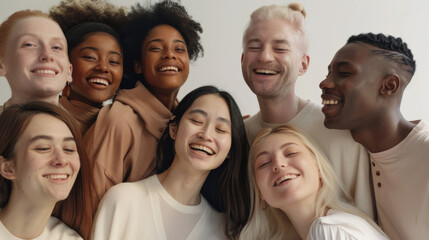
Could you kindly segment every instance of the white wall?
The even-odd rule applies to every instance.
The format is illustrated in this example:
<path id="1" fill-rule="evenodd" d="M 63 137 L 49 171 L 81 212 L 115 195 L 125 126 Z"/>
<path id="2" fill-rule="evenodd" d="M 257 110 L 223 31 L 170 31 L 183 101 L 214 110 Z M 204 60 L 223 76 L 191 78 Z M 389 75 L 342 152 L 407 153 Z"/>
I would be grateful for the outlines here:
<path id="1" fill-rule="evenodd" d="M 429 101 L 429 94 L 425 94 L 429 87 L 429 83 L 424 76 L 429 76 L 429 49 L 426 45 L 429 41 L 429 30 L 425 27 L 429 22 L 429 2 L 424 0 L 323 0 L 296 0 L 304 5 L 307 11 L 306 25 L 310 41 L 310 64 L 309 71 L 297 81 L 297 93 L 304 98 L 319 102 L 321 92 L 318 85 L 327 73 L 327 66 L 338 49 L 343 46 L 349 36 L 365 32 L 384 33 L 402 37 L 414 54 L 417 64 L 416 74 L 405 92 L 401 110 L 407 119 L 429 119 L 429 109 L 426 105 Z M 287 4 L 293 1 L 265 0 L 182 0 L 189 13 L 202 24 L 204 31 L 202 38 L 202 42 L 205 49 L 205 56 L 192 64 L 190 77 L 179 94 L 180 98 L 193 89 L 202 85 L 212 84 L 232 93 L 241 108 L 243 114 L 255 114 L 258 110 L 258 105 L 255 97 L 242 79 L 240 61 L 242 49 L 241 44 L 242 34 L 247 23 L 251 12 L 261 5 L 274 4 Z M 36 9 L 47 11 L 51 5 L 57 4 L 60 0 L 46 0 L 42 1 L 24 0 L 0 0 L 0 21 L 4 20 L 15 11 L 25 8 Z M 5 78 L 0 78 L 0 104 L 10 98 L 10 90 Z M 111 2 L 126 6 L 134 4 L 137 0 L 111 0 Z"/>

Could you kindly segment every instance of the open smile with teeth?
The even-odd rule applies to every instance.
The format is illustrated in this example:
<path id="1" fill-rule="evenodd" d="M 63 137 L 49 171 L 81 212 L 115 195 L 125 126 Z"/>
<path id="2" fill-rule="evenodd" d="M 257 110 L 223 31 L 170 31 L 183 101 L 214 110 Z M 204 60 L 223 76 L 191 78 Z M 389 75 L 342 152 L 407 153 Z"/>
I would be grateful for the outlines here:
<path id="1" fill-rule="evenodd" d="M 69 175 L 67 174 L 51 174 L 49 175 L 44 175 L 44 177 L 49 179 L 56 180 L 64 180 L 68 179 Z"/>
<path id="2" fill-rule="evenodd" d="M 57 74 L 56 71 L 47 69 L 38 69 L 32 72 L 39 74 L 55 75 Z"/>
<path id="3" fill-rule="evenodd" d="M 265 69 L 255 69 L 254 72 L 258 74 L 269 75 L 274 75 L 278 73 L 277 71 Z"/>
<path id="4" fill-rule="evenodd" d="M 162 67 L 158 69 L 159 72 L 163 72 L 170 71 L 178 72 L 180 71 L 178 67 L 172 66 L 164 66 L 166 67 Z"/>
<path id="5" fill-rule="evenodd" d="M 109 82 L 107 80 L 98 78 L 92 78 L 88 80 L 88 82 L 97 84 L 105 86 L 108 86 L 109 84 Z"/>
<path id="6" fill-rule="evenodd" d="M 323 105 L 335 105 L 339 103 L 339 102 L 338 100 L 328 99 L 323 99 L 322 102 Z"/>
<path id="7" fill-rule="evenodd" d="M 214 151 L 208 147 L 201 145 L 195 144 L 191 144 L 190 147 L 191 149 L 204 152 L 209 155 L 213 155 L 214 153 Z"/>
<path id="8" fill-rule="evenodd" d="M 274 186 L 277 186 L 286 181 L 297 178 L 300 175 L 294 174 L 288 174 L 284 176 L 275 181 Z"/>

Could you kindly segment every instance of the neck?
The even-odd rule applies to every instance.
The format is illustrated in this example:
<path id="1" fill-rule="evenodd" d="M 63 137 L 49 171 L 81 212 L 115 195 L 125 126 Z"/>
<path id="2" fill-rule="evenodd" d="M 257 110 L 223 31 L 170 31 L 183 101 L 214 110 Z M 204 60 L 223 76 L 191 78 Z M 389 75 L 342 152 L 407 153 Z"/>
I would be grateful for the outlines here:
<path id="1" fill-rule="evenodd" d="M 58 105 L 58 101 L 59 97 L 58 95 L 47 97 L 30 97 L 17 96 L 12 94 L 11 100 L 10 103 L 13 104 L 23 104 L 31 102 L 38 101 L 44 102 L 51 103 L 55 105 Z"/>
<path id="2" fill-rule="evenodd" d="M 32 239 L 40 236 L 43 232 L 51 215 L 56 203 L 39 205 L 36 203 L 28 202 L 22 198 L 15 197 L 11 196 L 8 204 L 0 213 L 0 219 L 4 226 L 14 235 L 19 238 L 26 239 Z"/>
<path id="3" fill-rule="evenodd" d="M 288 217 L 291 221 L 293 225 L 302 239 L 306 239 L 310 229 L 312 223 L 315 219 L 316 213 L 316 207 L 315 200 L 309 202 L 301 201 L 295 204 L 289 206 L 286 208 L 281 209 Z"/>
<path id="4" fill-rule="evenodd" d="M 296 96 L 294 92 L 290 93 L 280 97 L 272 98 L 264 98 L 258 97 L 258 101 L 260 109 L 261 115 L 262 120 L 267 123 L 272 124 L 279 124 L 286 123 L 293 119 L 305 105 L 306 103 L 297 96 Z"/>
<path id="5" fill-rule="evenodd" d="M 70 94 L 67 98 L 70 100 L 72 100 L 82 102 L 88 105 L 101 109 L 103 105 L 103 103 L 94 102 L 84 97 L 79 95 L 70 89 Z"/>
<path id="6" fill-rule="evenodd" d="M 395 146 L 406 138 L 416 124 L 410 122 L 405 119 L 400 112 L 391 114 L 385 114 L 381 116 L 378 116 L 372 120 L 370 124 L 361 127 L 357 129 L 352 129 L 351 133 L 355 141 L 361 144 L 369 151 L 373 153 L 384 151 L 389 149 Z"/>
<path id="7" fill-rule="evenodd" d="M 149 89 L 150 92 L 165 106 L 168 110 L 172 112 L 176 101 L 179 89 L 178 89 L 174 91 L 156 91 L 153 89 Z"/>
<path id="8" fill-rule="evenodd" d="M 158 175 L 159 180 L 166 191 L 175 199 L 179 202 L 185 205 L 197 205 L 201 202 L 200 193 L 201 189 L 207 177 L 209 172 L 203 172 L 189 170 L 189 167 L 179 166 L 181 165 L 177 164 L 176 156 L 171 166 L 164 172 Z"/>

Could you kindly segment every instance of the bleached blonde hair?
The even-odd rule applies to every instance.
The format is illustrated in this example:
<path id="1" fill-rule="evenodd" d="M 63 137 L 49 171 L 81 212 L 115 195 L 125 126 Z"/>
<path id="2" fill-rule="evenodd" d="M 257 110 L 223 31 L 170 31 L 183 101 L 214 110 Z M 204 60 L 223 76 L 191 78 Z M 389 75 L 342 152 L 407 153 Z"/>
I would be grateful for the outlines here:
<path id="1" fill-rule="evenodd" d="M 263 211 L 260 205 L 260 194 L 256 182 L 254 171 L 254 164 L 258 146 L 269 136 L 274 134 L 297 137 L 312 154 L 320 173 L 321 184 L 317 194 L 315 219 L 324 216 L 326 209 L 332 209 L 339 210 L 359 216 L 367 221 L 382 234 L 384 234 L 372 219 L 351 204 L 351 199 L 342 187 L 326 157 L 313 141 L 301 131 L 287 124 L 272 128 L 264 129 L 259 132 L 249 152 L 248 170 L 248 174 L 251 196 L 251 213 L 247 224 L 240 235 L 240 239 L 285 239 L 297 234 L 290 220 L 282 210 L 267 205 Z M 347 197 L 346 201 L 341 200 L 341 194 Z"/>
<path id="2" fill-rule="evenodd" d="M 276 19 L 281 19 L 287 22 L 293 26 L 296 31 L 296 42 L 303 54 L 308 55 L 309 42 L 304 26 L 304 21 L 306 16 L 306 12 L 304 8 L 301 4 L 297 3 L 292 3 L 287 6 L 272 4 L 274 5 L 263 6 L 255 10 L 250 16 L 250 20 L 245 31 L 243 35 L 243 49 L 246 45 L 246 39 L 250 29 L 255 24 L 260 21 Z"/>

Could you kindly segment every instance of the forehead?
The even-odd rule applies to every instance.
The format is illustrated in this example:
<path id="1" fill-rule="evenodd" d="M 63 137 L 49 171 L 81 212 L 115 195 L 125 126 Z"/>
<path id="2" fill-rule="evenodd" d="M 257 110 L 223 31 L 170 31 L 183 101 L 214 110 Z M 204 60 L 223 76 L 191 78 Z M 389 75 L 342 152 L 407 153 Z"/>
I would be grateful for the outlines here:
<path id="1" fill-rule="evenodd" d="M 357 42 L 359 43 L 351 43 L 347 44 L 340 49 L 335 55 L 331 63 L 332 67 L 338 64 L 346 63 L 355 64 L 363 64 L 373 60 L 374 56 L 375 55 L 371 55 L 371 51 L 378 49 L 368 44 Z"/>
<path id="2" fill-rule="evenodd" d="M 26 128 L 22 134 L 22 137 L 30 137 L 43 134 L 44 135 L 62 135 L 60 134 L 71 136 L 72 134 L 70 130 L 66 124 L 62 121 L 50 115 L 42 113 L 39 113 L 30 118 Z"/>
<path id="3" fill-rule="evenodd" d="M 166 40 L 167 39 L 180 40 L 184 42 L 184 39 L 180 32 L 175 28 L 169 25 L 163 24 L 164 25 L 159 25 L 150 30 L 145 40 L 146 42 L 150 41 L 154 39 L 162 39 Z"/>
<path id="4" fill-rule="evenodd" d="M 16 38 L 26 34 L 50 38 L 62 38 L 65 42 L 65 37 L 61 29 L 57 23 L 52 20 L 45 17 L 36 16 L 32 17 L 25 18 L 17 22 L 13 27 L 11 33 L 11 38 Z"/>
<path id="5" fill-rule="evenodd" d="M 207 94 L 197 98 L 192 104 L 191 107 L 186 111 L 189 112 L 196 108 L 201 109 L 205 111 L 210 115 L 210 114 L 222 117 L 228 119 L 230 119 L 229 114 L 229 110 L 228 106 L 226 102 L 223 98 L 218 95 L 212 94 Z"/>
<path id="6" fill-rule="evenodd" d="M 267 151 L 273 151 L 278 149 L 285 144 L 292 144 L 295 146 L 302 146 L 303 144 L 301 140 L 295 136 L 291 134 L 281 133 L 273 133 L 263 139 L 260 143 L 257 149 L 258 151 L 256 152 Z"/>
<path id="7" fill-rule="evenodd" d="M 116 39 L 111 35 L 107 33 L 103 32 L 92 32 L 94 33 L 89 33 L 85 38 L 79 45 L 95 45 L 99 48 L 102 48 L 108 45 L 112 48 L 112 44 L 116 49 L 120 49 L 119 44 Z"/>
<path id="8" fill-rule="evenodd" d="M 265 20 L 258 21 L 252 24 L 249 28 L 246 34 L 245 39 L 246 42 L 254 40 L 258 40 L 264 42 L 284 40 L 291 42 L 297 37 L 297 32 L 293 25 L 287 21 L 282 19 L 271 19 Z"/>

